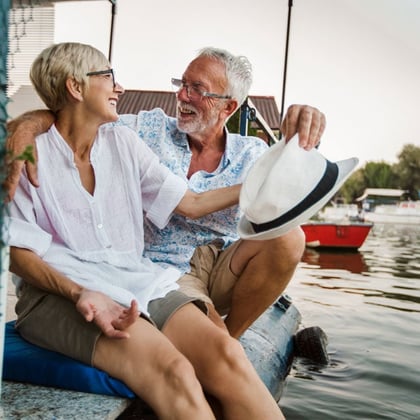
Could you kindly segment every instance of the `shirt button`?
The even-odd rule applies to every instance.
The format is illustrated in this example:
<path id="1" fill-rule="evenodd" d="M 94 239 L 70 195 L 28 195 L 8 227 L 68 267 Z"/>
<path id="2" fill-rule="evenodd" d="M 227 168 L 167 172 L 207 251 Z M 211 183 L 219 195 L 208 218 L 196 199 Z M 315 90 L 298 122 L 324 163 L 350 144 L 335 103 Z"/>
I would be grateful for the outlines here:
<path id="1" fill-rule="evenodd" d="M 103 224 L 100 223 L 97 225 L 98 229 L 102 229 L 103 228 Z"/>

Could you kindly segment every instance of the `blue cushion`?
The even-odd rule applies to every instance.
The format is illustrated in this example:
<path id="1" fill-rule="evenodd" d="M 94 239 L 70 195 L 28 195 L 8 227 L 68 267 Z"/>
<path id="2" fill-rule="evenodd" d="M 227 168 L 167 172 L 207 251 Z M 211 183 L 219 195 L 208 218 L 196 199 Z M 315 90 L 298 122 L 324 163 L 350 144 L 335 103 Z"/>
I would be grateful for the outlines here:
<path id="1" fill-rule="evenodd" d="M 135 394 L 123 383 L 102 371 L 55 352 L 43 349 L 30 343 L 23 339 L 14 327 L 15 321 L 6 322 L 4 349 L 3 372 L 3 379 L 6 380 L 30 383 L 43 386 L 48 386 L 84 392 L 129 398 L 135 398 Z"/>

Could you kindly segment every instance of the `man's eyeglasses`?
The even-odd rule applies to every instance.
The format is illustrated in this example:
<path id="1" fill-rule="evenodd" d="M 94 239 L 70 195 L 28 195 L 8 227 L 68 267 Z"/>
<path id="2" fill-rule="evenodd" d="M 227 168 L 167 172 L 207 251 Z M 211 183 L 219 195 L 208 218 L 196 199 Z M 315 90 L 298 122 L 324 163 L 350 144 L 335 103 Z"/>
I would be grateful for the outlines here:
<path id="1" fill-rule="evenodd" d="M 192 84 L 190 85 L 186 83 L 180 79 L 172 78 L 171 81 L 172 85 L 177 88 L 178 92 L 185 88 L 188 97 L 193 100 L 199 100 L 203 97 L 206 97 L 218 99 L 231 99 L 231 96 L 227 95 L 222 95 L 201 90 L 200 85 L 196 84 Z"/>
<path id="2" fill-rule="evenodd" d="M 88 76 L 105 75 L 110 74 L 112 77 L 112 81 L 114 89 L 116 86 L 115 74 L 113 68 L 109 69 L 99 71 L 95 71 L 86 73 L 86 76 Z"/>

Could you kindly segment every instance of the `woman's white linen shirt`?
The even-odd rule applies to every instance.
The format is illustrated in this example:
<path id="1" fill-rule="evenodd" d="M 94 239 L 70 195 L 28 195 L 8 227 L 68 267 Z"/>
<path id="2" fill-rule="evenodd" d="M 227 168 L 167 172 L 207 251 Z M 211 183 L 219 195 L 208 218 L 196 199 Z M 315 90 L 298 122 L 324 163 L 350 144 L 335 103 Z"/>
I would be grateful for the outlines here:
<path id="1" fill-rule="evenodd" d="M 26 174 L 22 174 L 15 198 L 9 207 L 8 245 L 30 249 L 59 271 L 84 287 L 103 292 L 128 307 L 132 299 L 136 299 L 142 312 L 147 312 L 147 305 L 150 300 L 164 296 L 168 291 L 176 289 L 180 273 L 174 268 L 164 269 L 143 257 L 144 243 L 143 215 L 161 229 L 165 226 L 187 189 L 186 183 L 161 164 L 156 156 L 143 142 L 139 142 L 135 133 L 128 128 L 105 125 L 100 127 L 90 153 L 90 159 L 95 175 L 95 188 L 93 196 L 82 185 L 72 150 L 53 125 L 47 133 L 37 137 L 38 173 L 40 187 L 36 188 L 29 183 Z"/>

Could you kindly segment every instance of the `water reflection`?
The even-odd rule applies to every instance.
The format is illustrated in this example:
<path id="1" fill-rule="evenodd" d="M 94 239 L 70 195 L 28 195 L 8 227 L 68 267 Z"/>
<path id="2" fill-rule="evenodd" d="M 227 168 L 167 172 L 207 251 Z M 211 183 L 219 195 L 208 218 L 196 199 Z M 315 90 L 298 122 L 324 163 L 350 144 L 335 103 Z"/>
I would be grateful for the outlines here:
<path id="1" fill-rule="evenodd" d="M 410 226 L 386 224 L 380 224 L 374 226 L 367 240 L 361 249 L 366 262 L 369 266 L 369 271 L 376 273 L 388 273 L 395 277 L 420 279 L 420 226 Z"/>
<path id="2" fill-rule="evenodd" d="M 293 281 L 287 290 L 302 314 L 304 326 L 318 325 L 327 333 L 330 362 L 327 366 L 317 367 L 299 359 L 295 359 L 281 403 L 286 417 L 292 419 L 313 419 L 334 420 L 338 418 L 389 419 L 418 419 L 418 396 L 420 369 L 418 361 L 420 297 L 420 226 L 375 225 L 363 246 L 356 252 L 350 252 L 307 249 Z M 348 402 L 357 401 L 354 405 Z"/>
<path id="3" fill-rule="evenodd" d="M 316 266 L 321 269 L 345 269 L 353 273 L 362 273 L 368 270 L 368 266 L 366 264 L 362 254 L 357 251 L 344 251 L 340 250 L 336 251 L 326 250 L 317 250 L 306 248 L 301 261 L 312 266 Z"/>
<path id="4" fill-rule="evenodd" d="M 342 250 L 315 250 L 307 247 L 303 256 L 301 265 L 302 283 L 311 288 L 310 299 L 328 307 L 334 302 L 340 302 L 344 299 L 350 299 L 349 295 L 360 296 L 364 304 L 405 312 L 420 313 L 420 227 L 410 226 L 378 225 L 373 228 L 362 248 L 358 251 L 351 252 Z M 331 293 L 325 294 L 326 289 Z"/>

